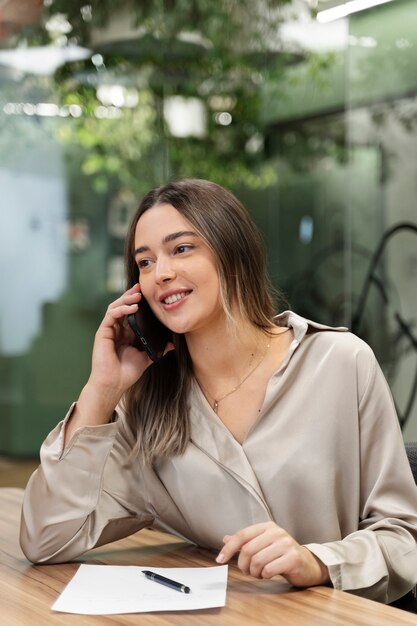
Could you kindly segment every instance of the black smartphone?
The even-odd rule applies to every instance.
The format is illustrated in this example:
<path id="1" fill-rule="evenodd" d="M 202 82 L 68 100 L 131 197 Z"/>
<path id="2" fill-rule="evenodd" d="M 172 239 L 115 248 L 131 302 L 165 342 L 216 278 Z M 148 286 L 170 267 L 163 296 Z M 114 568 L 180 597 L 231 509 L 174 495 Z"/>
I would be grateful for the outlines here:
<path id="1" fill-rule="evenodd" d="M 172 334 L 170 330 L 158 320 L 152 311 L 146 299 L 143 296 L 138 305 L 138 311 L 127 316 L 128 322 L 135 335 L 138 340 L 135 346 L 142 351 L 146 351 L 150 358 L 155 362 L 161 359 L 163 355 L 168 342 L 172 341 Z"/>

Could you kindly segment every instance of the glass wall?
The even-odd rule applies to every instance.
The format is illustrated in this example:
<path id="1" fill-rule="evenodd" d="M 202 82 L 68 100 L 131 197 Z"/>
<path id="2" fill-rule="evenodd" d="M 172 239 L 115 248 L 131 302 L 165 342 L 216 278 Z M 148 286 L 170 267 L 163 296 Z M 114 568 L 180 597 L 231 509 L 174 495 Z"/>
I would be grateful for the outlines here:
<path id="1" fill-rule="evenodd" d="M 209 2 L 177 0 L 171 2 L 121 1 L 115 9 L 102 2 L 85 3 L 63 0 L 32 1 L 32 11 L 21 12 L 20 0 L 12 1 L 0 24 L 0 176 L 2 193 L 0 220 L 0 453 L 35 456 L 46 433 L 61 419 L 88 376 L 93 336 L 106 306 L 123 288 L 123 241 L 129 219 L 141 196 L 151 187 L 182 175 L 208 178 L 232 188 L 248 207 L 263 232 L 268 250 L 271 276 L 295 311 L 324 323 L 348 325 L 374 348 L 392 387 L 406 439 L 417 438 L 417 408 L 414 399 L 417 365 L 417 221 L 416 198 L 417 66 L 417 8 L 415 0 L 397 0 L 323 25 L 315 20 L 316 8 L 306 3 L 274 0 Z"/>
<path id="2" fill-rule="evenodd" d="M 318 53 L 286 70 L 278 92 L 276 84 L 268 85 L 270 131 L 269 144 L 278 159 L 280 175 L 274 200 L 269 243 L 273 261 L 272 273 L 286 290 L 291 306 L 308 317 L 332 324 L 345 324 L 372 346 L 389 380 L 406 440 L 417 438 L 417 175 L 417 69 L 415 52 L 417 45 L 417 3 L 413 0 L 398 0 L 318 26 L 309 23 L 298 39 L 311 44 Z M 319 9 L 335 3 L 320 2 Z"/>
<path id="3" fill-rule="evenodd" d="M 349 73 L 350 81 L 348 127 L 349 146 L 352 156 L 365 149 L 373 155 L 375 166 L 369 173 L 375 180 L 375 201 L 368 211 L 374 215 L 373 226 L 370 218 L 358 211 L 356 204 L 352 203 L 352 236 L 354 241 L 360 241 L 373 253 L 367 267 L 367 275 L 356 294 L 356 317 L 353 321 L 355 330 L 373 346 L 390 382 L 406 438 L 417 438 L 417 170 L 417 68 L 416 61 L 417 39 L 417 4 L 400 0 L 381 6 L 374 21 L 370 12 L 359 14 L 350 21 L 350 40 Z M 351 264 L 359 273 L 359 259 Z"/>

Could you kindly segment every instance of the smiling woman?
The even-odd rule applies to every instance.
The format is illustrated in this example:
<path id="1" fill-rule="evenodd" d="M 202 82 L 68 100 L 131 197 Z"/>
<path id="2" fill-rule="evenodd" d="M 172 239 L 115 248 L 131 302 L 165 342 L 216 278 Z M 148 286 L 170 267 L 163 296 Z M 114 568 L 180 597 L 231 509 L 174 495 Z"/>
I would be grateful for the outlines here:
<path id="1" fill-rule="evenodd" d="M 126 243 L 127 290 L 109 306 L 95 336 L 90 377 L 67 416 L 46 439 L 41 453 L 42 463 L 29 482 L 24 500 L 21 545 L 28 558 L 37 562 L 55 562 L 73 559 L 84 551 L 149 526 L 165 530 L 218 552 L 216 562 L 225 563 L 238 554 L 238 567 L 249 576 L 267 579 L 279 574 L 298 587 L 327 584 L 387 603 L 405 595 L 417 582 L 417 494 L 388 387 L 370 347 L 343 328 L 331 328 L 286 311 L 276 316 L 260 236 L 246 210 L 233 194 L 216 184 L 205 180 L 185 179 L 154 189 L 145 196 L 131 222 Z M 163 357 L 154 361 L 138 348 L 126 318 L 140 312 L 145 303 L 173 335 Z"/>
<path id="2" fill-rule="evenodd" d="M 176 362 L 169 358 L 146 371 L 137 384 L 126 392 L 127 411 L 137 432 L 137 453 L 152 462 L 156 457 L 184 451 L 189 438 L 189 426 L 187 417 L 188 393 L 194 375 L 204 389 L 211 389 L 213 398 L 224 396 L 223 384 L 233 388 L 249 370 L 273 325 L 274 306 L 266 273 L 266 263 L 260 236 L 246 211 L 232 194 L 220 186 L 208 181 L 186 179 L 151 191 L 143 200 L 131 222 L 126 245 L 126 263 L 129 285 L 133 286 L 140 280 L 141 290 L 157 317 L 174 332 Z M 239 355 L 234 339 L 244 346 L 242 369 L 218 362 L 219 346 L 226 347 L 226 337 L 233 336 L 229 346 L 229 353 Z M 206 371 L 207 366 L 223 373 L 214 381 Z M 143 393 L 143 389 L 155 389 L 155 393 Z M 257 406 L 263 400 L 255 394 Z M 250 415 L 257 416 L 257 408 Z"/>
<path id="3" fill-rule="evenodd" d="M 188 230 L 191 224 L 171 205 L 163 204 L 154 206 L 143 214 L 137 222 L 135 238 L 136 254 L 141 290 L 157 317 L 176 333 L 192 332 L 198 322 L 198 311 L 194 310 L 197 303 L 203 318 L 203 323 L 207 325 L 211 310 L 213 314 L 222 312 L 220 300 L 217 265 L 213 252 L 201 237 L 195 232 Z M 194 320 L 187 319 L 187 311 L 194 316 Z M 142 241 L 152 242 L 148 246 L 139 245 Z"/>

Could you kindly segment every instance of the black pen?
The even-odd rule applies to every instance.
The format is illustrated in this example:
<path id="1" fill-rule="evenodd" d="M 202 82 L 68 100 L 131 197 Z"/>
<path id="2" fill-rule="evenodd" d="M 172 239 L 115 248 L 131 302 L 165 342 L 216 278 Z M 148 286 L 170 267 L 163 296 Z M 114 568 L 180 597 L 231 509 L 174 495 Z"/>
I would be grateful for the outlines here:
<path id="1" fill-rule="evenodd" d="M 164 585 L 183 593 L 190 593 L 190 587 L 186 586 L 181 583 L 175 581 L 163 576 L 153 572 L 145 570 L 142 571 L 146 578 L 153 581 Z"/>

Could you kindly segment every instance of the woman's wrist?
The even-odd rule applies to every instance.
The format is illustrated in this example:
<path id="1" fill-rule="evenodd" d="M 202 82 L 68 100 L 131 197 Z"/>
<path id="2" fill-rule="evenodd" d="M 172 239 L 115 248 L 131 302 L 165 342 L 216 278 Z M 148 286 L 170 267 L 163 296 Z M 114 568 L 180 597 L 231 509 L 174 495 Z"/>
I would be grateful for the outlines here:
<path id="1" fill-rule="evenodd" d="M 330 579 L 328 567 L 313 553 L 310 550 L 309 552 L 316 562 L 318 575 L 317 576 L 317 582 L 314 584 L 321 585 L 325 585 L 329 583 Z"/>
<path id="2" fill-rule="evenodd" d="M 86 426 L 98 426 L 111 422 L 116 407 L 122 395 L 110 389 L 98 386 L 89 381 L 82 390 L 71 417 L 67 423 L 65 441 L 66 446 L 76 430 L 81 427 Z"/>
<path id="3" fill-rule="evenodd" d="M 84 403 L 89 405 L 89 408 L 93 409 L 97 408 L 100 413 L 104 411 L 108 413 L 112 414 L 115 408 L 123 395 L 124 391 L 109 385 L 105 385 L 95 382 L 91 377 L 82 390 L 78 402 L 82 401 Z"/>

